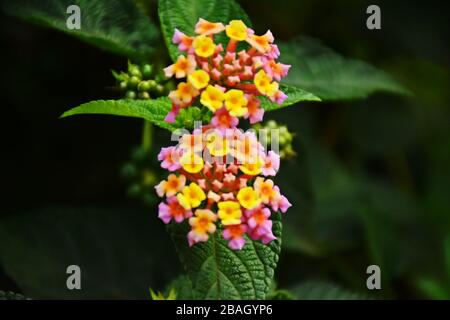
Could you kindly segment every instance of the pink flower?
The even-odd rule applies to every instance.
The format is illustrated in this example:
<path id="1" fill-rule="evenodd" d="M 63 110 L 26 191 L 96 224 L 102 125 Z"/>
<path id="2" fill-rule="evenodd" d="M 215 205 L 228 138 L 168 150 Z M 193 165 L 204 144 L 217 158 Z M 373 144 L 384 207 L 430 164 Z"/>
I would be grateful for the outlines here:
<path id="1" fill-rule="evenodd" d="M 278 103 L 277 104 L 281 105 L 287 99 L 287 95 L 285 93 L 280 90 L 278 90 L 274 97 L 270 99 L 273 100 Z"/>
<path id="2" fill-rule="evenodd" d="M 173 36 L 172 41 L 174 44 L 178 44 L 178 49 L 181 51 L 188 51 L 192 48 L 193 38 L 186 35 L 177 29 L 176 28 Z"/>
<path id="3" fill-rule="evenodd" d="M 158 217 L 167 225 L 172 219 L 177 223 L 181 223 L 184 219 L 189 218 L 193 215 L 191 210 L 187 210 L 179 204 L 178 200 L 176 196 L 172 196 L 167 198 L 167 203 L 161 202 L 158 207 L 159 211 Z"/>
<path id="4" fill-rule="evenodd" d="M 275 176 L 278 170 L 279 170 L 280 162 L 280 156 L 272 150 L 270 150 L 265 158 L 265 162 L 262 168 L 262 174 L 265 176 Z"/>
<path id="5" fill-rule="evenodd" d="M 252 210 L 246 210 L 245 215 L 246 221 L 249 228 L 249 235 L 252 240 L 261 240 L 265 244 L 266 244 L 277 238 L 273 235 L 272 228 L 273 222 L 269 219 L 271 214 L 270 209 L 260 206 Z"/>
<path id="6" fill-rule="evenodd" d="M 172 107 L 171 111 L 167 114 L 164 120 L 165 121 L 169 123 L 175 123 L 177 115 L 178 115 L 180 108 L 180 106 L 173 104 Z"/>
<path id="7" fill-rule="evenodd" d="M 262 121 L 264 114 L 264 109 L 260 108 L 260 103 L 259 99 L 251 99 L 247 105 L 248 111 L 246 118 L 249 118 L 251 124 L 253 124 Z"/>
<path id="8" fill-rule="evenodd" d="M 214 116 L 211 120 L 211 124 L 221 131 L 224 135 L 226 129 L 233 128 L 234 128 L 238 125 L 239 121 L 237 117 L 234 117 L 229 114 L 228 110 L 224 107 L 223 107 L 217 111 Z"/>
<path id="9" fill-rule="evenodd" d="M 181 168 L 181 166 L 179 162 L 179 158 L 180 156 L 176 148 L 172 146 L 173 147 L 162 148 L 159 154 L 158 155 L 158 160 L 161 161 L 161 167 L 170 171 L 175 171 Z"/>
<path id="10" fill-rule="evenodd" d="M 222 235 L 225 240 L 229 240 L 228 244 L 231 249 L 236 250 L 241 250 L 245 244 L 245 239 L 243 236 L 247 230 L 247 226 L 244 224 L 239 224 L 237 225 L 232 225 L 226 226 L 222 234 Z"/>

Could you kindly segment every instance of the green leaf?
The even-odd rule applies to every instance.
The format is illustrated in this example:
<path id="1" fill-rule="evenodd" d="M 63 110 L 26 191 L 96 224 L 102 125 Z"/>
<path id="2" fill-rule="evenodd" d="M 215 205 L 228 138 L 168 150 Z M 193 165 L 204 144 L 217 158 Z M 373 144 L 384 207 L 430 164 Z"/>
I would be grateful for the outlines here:
<path id="1" fill-rule="evenodd" d="M 106 1 L 94 0 L 28 0 L 20 1 L 8 0 L 4 7 L 7 13 L 37 24 L 56 29 L 105 50 L 137 60 L 148 59 L 153 52 L 159 38 L 159 32 L 155 25 L 141 12 L 131 0 L 110 0 Z M 71 14 L 65 12 L 70 5 L 79 5 L 81 13 L 81 30 L 71 30 L 67 28 L 66 21 Z"/>
<path id="2" fill-rule="evenodd" d="M 260 98 L 261 100 L 261 107 L 267 111 L 271 111 L 279 109 L 304 101 L 321 101 L 321 99 L 314 95 L 301 89 L 289 85 L 281 84 L 280 89 L 288 96 L 281 106 L 275 102 L 272 102 L 268 99 L 264 97 Z"/>
<path id="3" fill-rule="evenodd" d="M 170 57 L 175 61 L 180 53 L 177 48 L 172 42 L 173 35 L 176 28 L 188 35 L 194 35 L 195 25 L 200 17 L 212 22 L 218 22 L 227 23 L 232 20 L 237 19 L 242 20 L 247 26 L 251 26 L 250 20 L 242 8 L 233 0 L 198 0 L 194 1 L 186 0 L 160 0 L 158 9 L 162 30 L 169 52 Z M 226 40 L 224 35 L 218 35 L 216 40 L 226 46 Z"/>
<path id="4" fill-rule="evenodd" d="M 77 115 L 86 114 L 101 114 L 141 118 L 149 121 L 162 128 L 173 131 L 182 128 L 190 129 L 194 126 L 194 121 L 201 121 L 205 117 L 201 113 L 200 109 L 196 107 L 192 107 L 181 110 L 174 123 L 169 123 L 164 121 L 167 114 L 171 109 L 171 101 L 165 97 L 147 100 L 97 100 L 82 104 L 63 113 L 61 118 Z"/>
<path id="5" fill-rule="evenodd" d="M 174 241 L 180 259 L 191 281 L 195 299 L 264 299 L 269 290 L 280 253 L 281 243 L 281 224 L 280 215 L 276 214 L 273 220 L 273 231 L 277 239 L 266 245 L 256 241 L 248 241 L 242 250 L 236 251 L 229 248 L 226 241 L 222 238 L 219 230 L 205 243 L 199 243 L 192 247 L 188 247 L 187 236 L 189 227 L 186 223 L 169 225 L 168 229 Z"/>
<path id="6" fill-rule="evenodd" d="M 0 221 L 0 262 L 6 274 L 17 283 L 21 290 L 27 297 L 41 299 L 93 299 L 149 299 L 148 287 L 164 287 L 166 282 L 180 272 L 175 254 L 171 248 L 170 239 L 163 225 L 157 217 L 156 211 L 150 211 L 139 208 L 121 205 L 109 206 L 84 206 L 80 207 L 58 206 L 49 206 L 40 210 L 4 216 Z M 66 270 L 69 265 L 78 265 L 81 270 L 81 290 L 68 290 L 66 286 L 67 275 Z"/>
<path id="7" fill-rule="evenodd" d="M 371 297 L 365 294 L 353 292 L 349 291 L 329 282 L 321 281 L 307 281 L 293 288 L 291 291 L 299 300 L 364 300 L 371 299 Z"/>
<path id="8" fill-rule="evenodd" d="M 409 94 L 408 90 L 396 81 L 388 74 L 364 62 L 352 59 L 345 58 L 324 46 L 319 42 L 310 38 L 304 37 L 299 37 L 286 43 L 279 43 L 281 54 L 281 61 L 292 66 L 288 75 L 284 80 L 285 83 L 299 87 L 311 92 L 319 97 L 323 100 L 342 100 L 366 98 L 374 92 L 383 91 L 398 94 Z"/>

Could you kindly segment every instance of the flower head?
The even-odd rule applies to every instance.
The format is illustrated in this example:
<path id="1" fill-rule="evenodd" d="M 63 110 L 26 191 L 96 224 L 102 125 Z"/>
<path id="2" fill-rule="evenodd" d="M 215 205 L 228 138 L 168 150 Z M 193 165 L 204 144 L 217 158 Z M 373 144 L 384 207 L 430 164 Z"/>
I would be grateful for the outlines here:
<path id="1" fill-rule="evenodd" d="M 227 25 L 217 22 L 211 22 L 201 18 L 196 24 L 195 29 L 197 36 L 193 37 L 187 36 L 178 30 L 174 33 L 173 42 L 178 45 L 179 50 L 187 53 L 187 56 L 181 55 L 174 64 L 166 68 L 165 72 L 168 77 L 174 76 L 181 79 L 187 77 L 187 82 L 195 90 L 191 90 L 184 85 L 173 92 L 169 96 L 173 103 L 171 113 L 166 117 L 166 121 L 174 122 L 180 108 L 186 108 L 193 104 L 200 95 L 200 103 L 214 113 L 218 112 L 224 104 L 231 116 L 238 118 L 243 117 L 254 123 L 261 121 L 265 112 L 260 106 L 259 97 L 264 96 L 281 105 L 287 96 L 279 89 L 279 81 L 287 75 L 290 66 L 277 62 L 280 53 L 278 48 L 274 43 L 274 37 L 269 30 L 262 36 L 257 35 L 240 20 L 232 20 Z M 229 40 L 225 48 L 215 42 L 215 37 L 224 31 Z M 238 51 L 238 43 L 243 41 L 247 42 L 251 48 Z"/>

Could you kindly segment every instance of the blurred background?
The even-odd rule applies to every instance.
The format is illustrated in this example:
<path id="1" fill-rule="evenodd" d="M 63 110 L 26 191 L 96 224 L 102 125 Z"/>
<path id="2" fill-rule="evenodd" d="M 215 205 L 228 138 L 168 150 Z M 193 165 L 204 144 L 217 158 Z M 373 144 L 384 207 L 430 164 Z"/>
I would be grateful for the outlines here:
<path id="1" fill-rule="evenodd" d="M 366 9 L 372 2 L 361 0 L 239 1 L 251 18 L 257 33 L 270 28 L 277 40 L 286 41 L 299 36 L 313 37 L 344 57 L 363 60 L 385 71 L 411 91 L 411 96 L 375 92 L 366 99 L 320 103 L 304 103 L 268 114 L 265 120 L 274 119 L 295 134 L 293 148 L 298 155 L 282 163 L 277 182 L 294 205 L 284 217 L 283 249 L 276 273 L 276 286 L 306 298 L 450 299 L 450 108 L 448 6 L 442 1 L 377 1 L 382 13 L 382 30 L 368 30 Z M 152 196 L 142 192 L 159 172 L 149 161 L 150 172 L 145 172 L 145 157 L 133 148 L 141 143 L 142 120 L 99 116 L 59 119 L 63 111 L 90 100 L 119 98 L 110 69 L 126 70 L 127 59 L 104 52 L 56 31 L 34 26 L 1 13 L 0 18 L 0 42 L 2 62 L 0 103 L 2 110 L 2 195 L 0 205 L 0 290 L 21 293 L 31 298 L 149 298 L 148 287 L 163 291 L 182 271 L 171 241 L 159 219 Z M 66 289 L 66 267 L 72 264 L 80 265 L 82 272 L 82 291 Z M 366 268 L 374 264 L 381 267 L 382 290 L 368 290 Z M 154 150 L 170 139 L 167 132 L 156 128 Z M 129 171 L 135 169 L 147 179 L 130 179 Z"/>

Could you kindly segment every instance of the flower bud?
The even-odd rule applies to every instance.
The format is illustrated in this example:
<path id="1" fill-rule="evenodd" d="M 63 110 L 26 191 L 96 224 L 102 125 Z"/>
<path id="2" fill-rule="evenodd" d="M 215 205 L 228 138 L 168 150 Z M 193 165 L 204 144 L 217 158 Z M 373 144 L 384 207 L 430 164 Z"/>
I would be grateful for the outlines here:
<path id="1" fill-rule="evenodd" d="M 137 96 L 135 91 L 131 90 L 128 90 L 125 95 L 125 98 L 128 99 L 136 99 L 136 95 Z"/>
<path id="2" fill-rule="evenodd" d="M 145 79 L 149 79 L 151 76 L 153 68 L 150 64 L 143 64 L 140 69 L 141 73 L 142 73 L 142 77 Z"/>
<path id="3" fill-rule="evenodd" d="M 141 81 L 138 85 L 138 91 L 149 91 L 151 88 L 151 86 L 149 81 Z"/>

